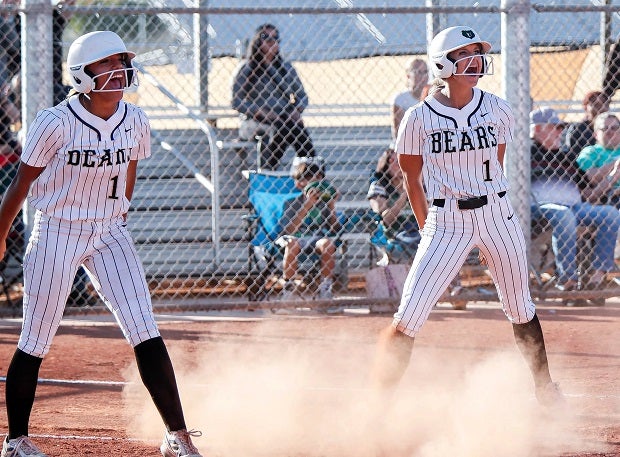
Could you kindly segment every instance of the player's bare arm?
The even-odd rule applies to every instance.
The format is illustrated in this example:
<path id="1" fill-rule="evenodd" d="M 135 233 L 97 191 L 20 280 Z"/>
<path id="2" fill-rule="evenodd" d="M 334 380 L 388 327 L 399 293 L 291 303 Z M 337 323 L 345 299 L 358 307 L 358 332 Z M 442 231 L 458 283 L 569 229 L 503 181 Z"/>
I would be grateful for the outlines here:
<path id="1" fill-rule="evenodd" d="M 137 168 L 138 160 L 130 160 L 127 171 L 127 178 L 126 182 L 125 195 L 128 201 L 131 201 L 132 198 L 137 176 Z M 127 213 L 124 213 L 122 216 L 125 221 L 127 220 Z"/>
<path id="2" fill-rule="evenodd" d="M 600 167 L 595 167 L 588 169 L 585 173 L 587 178 L 589 182 L 593 182 L 597 183 L 603 180 L 608 176 L 612 178 L 620 179 L 620 160 L 617 160 L 606 164 Z"/>
<path id="3" fill-rule="evenodd" d="M 421 231 L 423 229 L 428 213 L 428 205 L 424 188 L 422 176 L 423 160 L 422 156 L 414 155 L 399 154 L 398 158 L 400 166 L 403 172 L 405 187 L 411 206 Z"/>
<path id="4" fill-rule="evenodd" d="M 16 176 L 8 188 L 0 205 L 0 260 L 4 257 L 6 246 L 5 241 L 10 229 L 12 223 L 22 207 L 27 196 L 32 183 L 40 174 L 45 167 L 32 167 L 22 162 L 19 166 Z"/>
<path id="5" fill-rule="evenodd" d="M 499 163 L 502 167 L 503 169 L 504 165 L 504 160 L 506 148 L 506 144 L 505 143 L 503 144 L 499 144 L 497 154 Z"/>
<path id="6" fill-rule="evenodd" d="M 127 171 L 126 185 L 125 196 L 130 202 L 132 198 L 137 176 L 137 170 L 138 160 L 130 160 Z"/>
<path id="7" fill-rule="evenodd" d="M 316 204 L 319 200 L 321 196 L 321 191 L 317 188 L 309 188 L 305 193 L 305 197 L 302 205 L 300 209 L 290 221 L 284 229 L 284 233 L 289 235 L 294 233 L 298 230 L 304 219 L 308 213 Z"/>
<path id="8" fill-rule="evenodd" d="M 329 218 L 329 227 L 334 231 L 338 231 L 340 228 L 340 224 L 338 220 L 335 203 L 339 198 L 339 193 L 336 193 L 332 199 L 327 203 L 327 205 L 330 211 Z"/>

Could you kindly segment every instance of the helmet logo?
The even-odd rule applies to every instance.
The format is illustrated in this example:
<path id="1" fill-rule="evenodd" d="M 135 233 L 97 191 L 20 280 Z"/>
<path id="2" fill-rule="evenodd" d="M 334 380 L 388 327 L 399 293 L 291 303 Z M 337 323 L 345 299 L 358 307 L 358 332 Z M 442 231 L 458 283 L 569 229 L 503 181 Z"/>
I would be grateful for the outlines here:
<path id="1" fill-rule="evenodd" d="M 475 36 L 475 32 L 472 30 L 462 30 L 461 32 L 464 37 L 469 39 L 473 39 Z"/>

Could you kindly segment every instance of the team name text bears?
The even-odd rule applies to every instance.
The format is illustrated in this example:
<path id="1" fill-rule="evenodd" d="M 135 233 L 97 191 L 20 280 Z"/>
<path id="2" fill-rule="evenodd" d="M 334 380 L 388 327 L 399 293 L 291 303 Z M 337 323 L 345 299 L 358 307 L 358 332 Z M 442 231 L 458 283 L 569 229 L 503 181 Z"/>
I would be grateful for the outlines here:
<path id="1" fill-rule="evenodd" d="M 431 153 L 449 153 L 478 150 L 497 146 L 498 142 L 495 133 L 494 125 L 484 125 L 468 130 L 448 130 L 436 131 L 429 134 L 429 142 Z"/>
<path id="2" fill-rule="evenodd" d="M 129 151 L 125 149 L 119 149 L 115 151 L 108 149 L 104 149 L 102 153 L 98 154 L 96 150 L 68 150 L 68 155 L 67 164 L 73 166 L 80 166 L 93 168 L 96 167 L 117 165 L 125 163 L 129 161 Z"/>

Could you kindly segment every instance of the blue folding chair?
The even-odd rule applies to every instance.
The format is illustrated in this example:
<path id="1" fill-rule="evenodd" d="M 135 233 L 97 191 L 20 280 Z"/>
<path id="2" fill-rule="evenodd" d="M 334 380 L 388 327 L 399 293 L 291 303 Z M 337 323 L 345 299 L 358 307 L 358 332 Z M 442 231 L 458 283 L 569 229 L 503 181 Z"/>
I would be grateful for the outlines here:
<path id="1" fill-rule="evenodd" d="M 249 183 L 248 197 L 252 207 L 252 213 L 243 217 L 246 221 L 250 240 L 248 251 L 248 269 L 250 276 L 247 286 L 250 301 L 265 300 L 271 291 L 267 284 L 269 279 L 281 265 L 277 265 L 281 258 L 281 248 L 276 243 L 280 230 L 278 222 L 282 215 L 286 202 L 301 195 L 301 191 L 295 187 L 295 183 L 292 177 L 275 173 L 273 174 L 251 170 L 247 176 Z"/>
<path id="2" fill-rule="evenodd" d="M 292 177 L 276 172 L 250 170 L 246 176 L 249 182 L 249 188 L 248 197 L 252 207 L 252 212 L 244 217 L 247 223 L 247 227 L 249 243 L 248 250 L 248 269 L 249 275 L 246 285 L 249 301 L 259 301 L 268 299 L 273 293 L 273 279 L 277 279 L 282 275 L 283 245 L 277 241 L 281 232 L 279 222 L 287 201 L 299 196 L 302 192 L 295 187 L 295 183 Z M 348 276 L 344 254 L 346 250 L 339 238 L 347 226 L 344 214 L 339 216 L 343 229 L 335 235 L 336 243 L 340 251 L 340 256 L 336 260 L 337 264 L 335 274 L 334 283 L 346 287 Z M 320 259 L 318 255 L 311 255 L 301 259 L 300 269 L 311 279 L 318 277 L 318 264 Z"/>

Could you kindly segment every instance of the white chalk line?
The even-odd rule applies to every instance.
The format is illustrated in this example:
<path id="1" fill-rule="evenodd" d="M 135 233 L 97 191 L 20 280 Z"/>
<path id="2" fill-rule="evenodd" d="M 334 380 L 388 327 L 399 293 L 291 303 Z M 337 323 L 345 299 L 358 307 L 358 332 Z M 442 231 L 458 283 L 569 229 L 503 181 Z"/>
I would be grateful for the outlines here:
<path id="1" fill-rule="evenodd" d="M 83 385 L 123 387 L 126 386 L 140 384 L 136 382 L 124 381 L 92 380 L 52 379 L 54 378 L 39 378 L 38 383 L 41 384 L 64 385 Z M 281 388 L 273 388 L 273 390 L 294 391 L 302 390 L 311 391 L 343 392 L 350 391 L 371 392 L 372 388 L 350 387 L 317 387 L 289 388 L 283 387 Z M 589 398 L 602 400 L 611 399 L 616 399 L 620 398 L 620 394 L 595 395 L 580 393 L 568 393 L 564 392 L 564 397 L 575 398 Z M 209 383 L 200 383 L 192 385 L 195 387 L 210 387 Z M 398 389 L 403 392 L 419 392 L 412 389 Z M 6 382 L 6 377 L 0 376 L 0 382 Z"/>
<path id="2" fill-rule="evenodd" d="M 145 443 L 156 442 L 153 440 L 143 439 L 139 438 L 119 437 L 106 436 L 94 435 L 90 436 L 86 435 L 65 435 L 43 434 L 29 434 L 29 437 L 34 438 L 40 438 L 58 440 L 79 440 L 88 441 L 93 440 L 108 441 L 131 442 L 136 442 Z"/>

